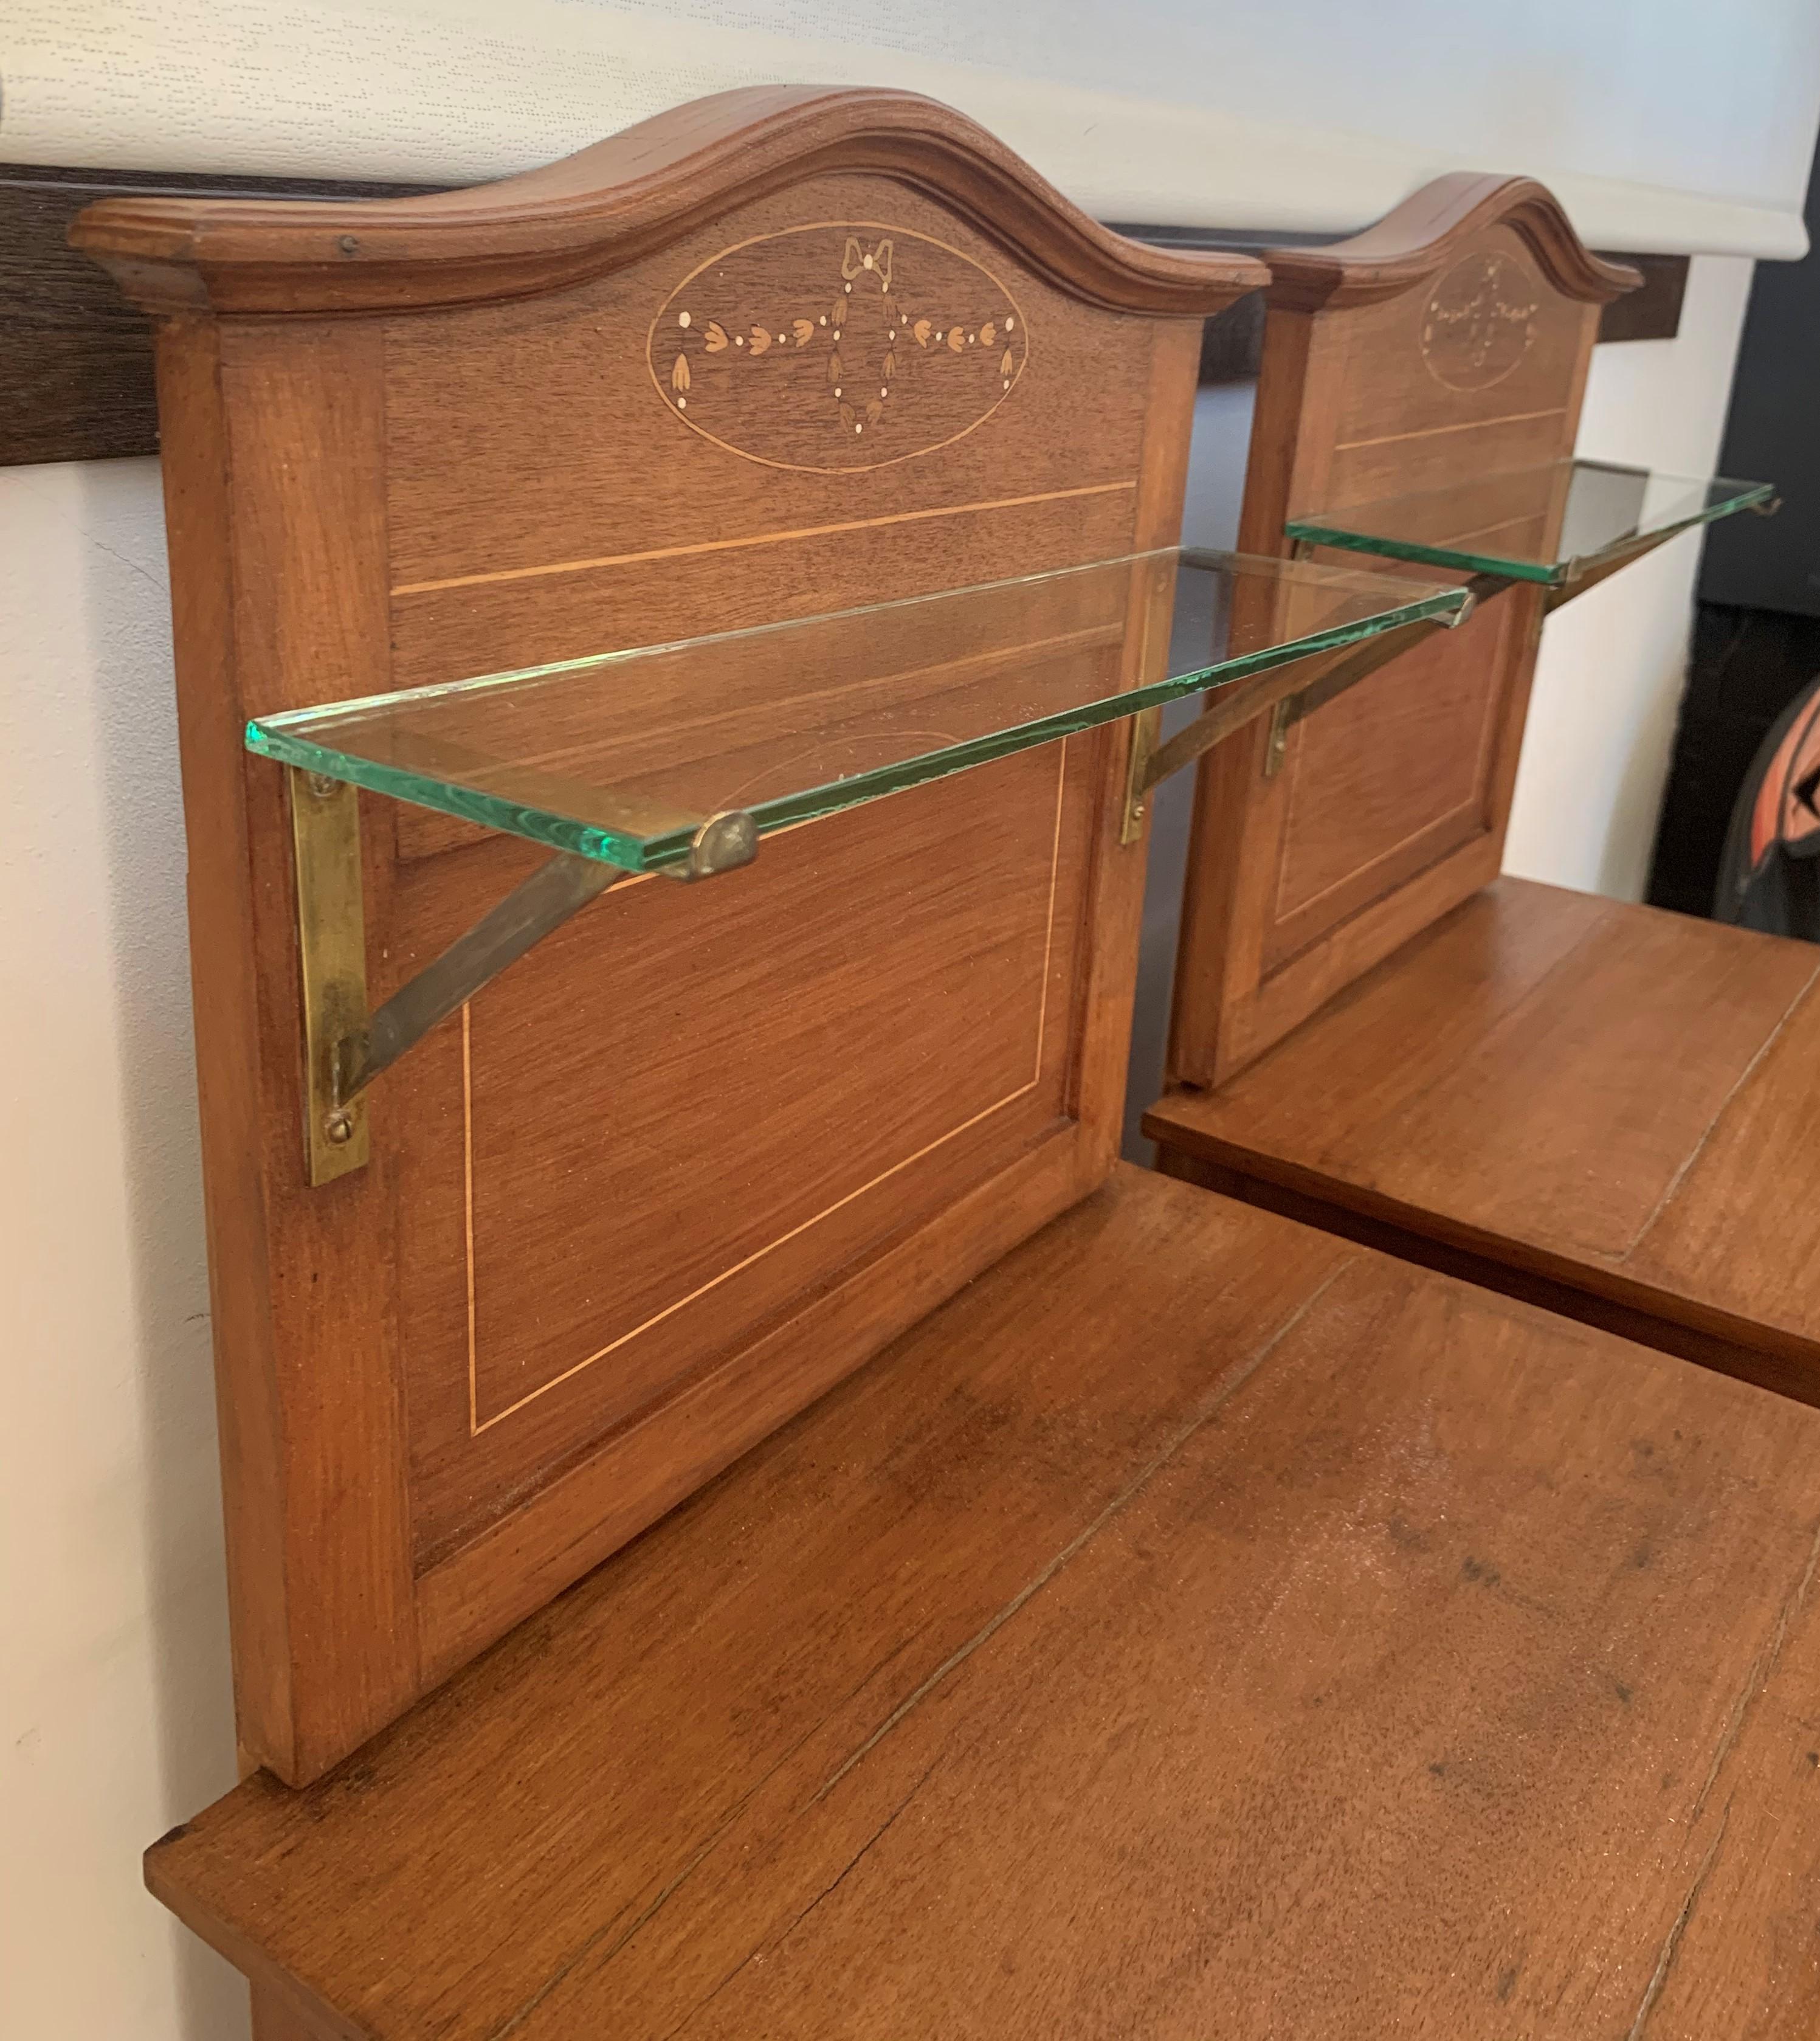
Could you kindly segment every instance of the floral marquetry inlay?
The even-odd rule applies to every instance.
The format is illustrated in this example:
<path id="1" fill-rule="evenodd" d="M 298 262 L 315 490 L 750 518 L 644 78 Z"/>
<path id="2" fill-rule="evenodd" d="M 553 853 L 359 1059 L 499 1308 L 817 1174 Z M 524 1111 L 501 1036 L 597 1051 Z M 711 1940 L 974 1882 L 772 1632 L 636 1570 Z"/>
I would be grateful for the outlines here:
<path id="1" fill-rule="evenodd" d="M 1424 307 L 1421 342 L 1423 361 L 1436 379 L 1454 390 L 1471 391 L 1489 387 L 1517 368 L 1533 343 L 1542 291 L 1536 278 L 1514 256 L 1482 251 L 1464 258 L 1443 274 Z"/>
<path id="2" fill-rule="evenodd" d="M 660 394 L 684 424 L 730 452 L 769 465 L 835 472 L 868 469 L 929 452 L 975 430 L 1012 393 L 1029 358 L 1024 310 L 998 277 L 957 250 L 909 230 L 871 223 L 820 223 L 741 242 L 696 268 L 671 294 L 650 330 L 648 365 Z"/>

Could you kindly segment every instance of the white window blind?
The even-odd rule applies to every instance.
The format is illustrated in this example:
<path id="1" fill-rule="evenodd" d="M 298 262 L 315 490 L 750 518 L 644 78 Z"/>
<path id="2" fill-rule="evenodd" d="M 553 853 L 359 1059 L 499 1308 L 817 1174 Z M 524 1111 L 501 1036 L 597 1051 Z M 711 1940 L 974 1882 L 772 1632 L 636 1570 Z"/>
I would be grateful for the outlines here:
<path id="1" fill-rule="evenodd" d="M 1379 216 L 1425 178 L 1451 167 L 1532 172 L 1551 184 L 1595 246 L 1794 257 L 1805 249 L 1799 208 L 1820 114 L 1820 0 L 8 0 L 0 12 L 0 160 L 138 168 L 470 181 L 549 160 L 671 104 L 738 83 L 800 80 L 898 85 L 943 98 L 982 120 L 1098 217 L 1150 223 L 1342 231 Z"/>

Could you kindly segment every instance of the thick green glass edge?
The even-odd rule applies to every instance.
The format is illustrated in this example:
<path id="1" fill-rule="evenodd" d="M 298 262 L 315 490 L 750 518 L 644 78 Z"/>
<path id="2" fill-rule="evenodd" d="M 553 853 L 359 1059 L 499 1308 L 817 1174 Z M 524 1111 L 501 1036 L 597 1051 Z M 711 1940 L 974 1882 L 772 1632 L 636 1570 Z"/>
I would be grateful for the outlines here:
<path id="1" fill-rule="evenodd" d="M 1551 563 L 1517 561 L 1509 557 L 1368 535 L 1326 525 L 1307 517 L 1286 520 L 1284 533 L 1293 540 L 1403 563 L 1500 575 L 1508 579 L 1548 586 L 1564 586 L 1605 559 L 1627 550 L 1638 551 L 1766 501 L 1774 495 L 1774 484 L 1753 483 L 1721 502 L 1592 553 Z"/>
<path id="2" fill-rule="evenodd" d="M 1297 540 L 1383 559 L 1456 570 L 1495 574 L 1508 578 L 1547 586 L 1556 585 L 1566 578 L 1566 566 L 1516 562 L 1507 558 L 1390 539 L 1381 539 L 1294 519 L 1285 523 L 1285 535 Z"/>
<path id="3" fill-rule="evenodd" d="M 1414 623 L 1457 616 L 1467 603 L 1465 590 L 1444 589 L 1372 616 L 1153 683 L 887 766 L 757 804 L 750 811 L 761 835 L 826 816 L 1204 692 L 1213 692 L 1257 673 L 1353 644 Z M 246 727 L 246 749 L 284 764 L 635 873 L 658 872 L 687 856 L 695 833 L 685 828 L 645 838 L 606 830 L 341 753 L 254 719 Z"/>
<path id="4" fill-rule="evenodd" d="M 636 873 L 659 868 L 685 853 L 691 837 L 685 832 L 679 838 L 681 848 L 667 857 L 654 860 L 647 840 L 581 822 L 346 754 L 254 721 L 246 726 L 245 741 L 247 750 L 282 764 L 576 855 Z"/>

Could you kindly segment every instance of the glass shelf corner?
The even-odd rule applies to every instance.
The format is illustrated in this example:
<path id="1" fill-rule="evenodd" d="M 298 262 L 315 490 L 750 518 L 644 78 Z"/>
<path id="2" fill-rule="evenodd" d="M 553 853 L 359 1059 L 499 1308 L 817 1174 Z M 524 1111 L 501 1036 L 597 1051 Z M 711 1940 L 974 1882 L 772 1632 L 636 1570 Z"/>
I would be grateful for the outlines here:
<path id="1" fill-rule="evenodd" d="M 1452 485 L 1291 517 L 1284 525 L 1288 536 L 1304 544 L 1469 574 L 1488 574 L 1560 589 L 1589 579 L 1681 532 L 1749 509 L 1773 509 L 1773 485 L 1726 478 L 1694 479 L 1618 464 L 1574 459 L 1471 478 Z"/>

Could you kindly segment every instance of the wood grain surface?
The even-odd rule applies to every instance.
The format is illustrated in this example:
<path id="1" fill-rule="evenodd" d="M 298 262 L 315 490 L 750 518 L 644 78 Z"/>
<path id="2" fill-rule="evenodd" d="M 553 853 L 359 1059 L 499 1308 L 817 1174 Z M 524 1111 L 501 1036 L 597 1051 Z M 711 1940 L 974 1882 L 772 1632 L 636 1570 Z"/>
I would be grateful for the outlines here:
<path id="1" fill-rule="evenodd" d="M 1814 1719 L 1820 1421 L 1757 1391 L 1154 1175 L 1124 1169 L 322 1782 L 300 1793 L 256 1776 L 150 1852 L 151 1888 L 319 2035 L 391 2041 L 732 2036 L 1257 2037 L 1797 2041 L 1819 2020 L 1820 1764 Z"/>
<path id="2" fill-rule="evenodd" d="M 315 2011 L 298 2005 L 289 1993 L 269 1986 L 255 1988 L 252 1993 L 251 2012 L 252 2041 L 325 2041 L 325 2037 L 334 2037 L 338 2031 L 333 2025 L 325 2027 Z"/>
<path id="3" fill-rule="evenodd" d="M 1257 1063 L 1214 1092 L 1173 1091 L 1146 1116 L 1146 1131 L 1171 1153 L 1170 1167 L 1231 1191 L 1267 1185 L 1295 1194 L 1295 1216 L 1351 1230 L 1345 1213 L 1374 1221 L 1375 1245 L 1440 1244 L 1472 1259 L 1448 1265 L 1505 1288 L 1513 1273 L 1545 1281 L 1549 1301 L 1585 1316 L 1599 1305 L 1622 1307 L 1627 1334 L 1820 1402 L 1820 1218 L 1804 1191 L 1820 1135 L 1813 1074 L 1820 1051 L 1820 959 L 1809 945 L 1505 877 L 1381 964 Z"/>

